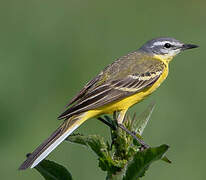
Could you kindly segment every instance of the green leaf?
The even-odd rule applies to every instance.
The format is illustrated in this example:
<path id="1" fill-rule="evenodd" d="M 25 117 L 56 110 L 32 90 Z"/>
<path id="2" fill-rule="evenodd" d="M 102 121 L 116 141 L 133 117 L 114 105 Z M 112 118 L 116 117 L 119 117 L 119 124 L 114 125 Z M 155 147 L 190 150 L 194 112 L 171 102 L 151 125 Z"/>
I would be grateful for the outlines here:
<path id="1" fill-rule="evenodd" d="M 45 179 L 46 180 L 72 180 L 72 176 L 71 175 L 67 170 L 66 168 L 61 165 L 58 164 L 52 161 L 47 160 L 43 160 L 40 164 L 35 167 L 35 168 Z"/>
<path id="2" fill-rule="evenodd" d="M 70 136 L 66 139 L 66 140 L 71 142 L 79 144 L 84 145 L 92 149 L 97 155 L 101 157 L 103 152 L 106 152 L 107 150 L 107 145 L 104 141 L 103 137 L 96 135 L 90 135 L 86 136 L 78 134 L 74 134 Z"/>
<path id="3" fill-rule="evenodd" d="M 143 132 L 150 118 L 155 106 L 155 103 L 151 103 L 144 112 L 140 114 L 136 119 L 135 116 L 133 117 L 132 122 L 133 131 L 140 135 L 142 135 Z"/>
<path id="4" fill-rule="evenodd" d="M 125 165 L 126 162 L 124 160 L 120 160 L 116 161 L 112 159 L 112 157 L 109 152 L 108 144 L 104 141 L 103 137 L 101 137 L 97 135 L 90 135 L 86 136 L 78 134 L 77 134 L 69 136 L 66 140 L 67 140 L 71 142 L 87 146 L 88 147 L 94 152 L 97 154 L 99 162 L 99 167 L 104 171 L 106 171 L 114 173 L 121 170 Z"/>
<path id="5" fill-rule="evenodd" d="M 123 179 L 124 180 L 136 180 L 141 177 L 144 176 L 145 171 L 146 171 L 153 162 L 158 160 L 162 158 L 168 149 L 170 147 L 167 145 L 161 145 L 161 146 L 154 148 L 150 148 L 143 151 L 140 151 L 135 154 L 133 158 L 130 162 L 128 162 L 126 173 Z"/>

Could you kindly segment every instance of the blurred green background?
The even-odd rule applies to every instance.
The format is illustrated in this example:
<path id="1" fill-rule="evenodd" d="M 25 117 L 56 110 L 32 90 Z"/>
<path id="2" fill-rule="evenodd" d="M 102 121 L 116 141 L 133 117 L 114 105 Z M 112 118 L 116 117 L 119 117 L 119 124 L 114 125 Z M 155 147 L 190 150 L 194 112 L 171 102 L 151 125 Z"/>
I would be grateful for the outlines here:
<path id="1" fill-rule="evenodd" d="M 146 41 L 158 36 L 169 36 L 174 37 L 184 42 L 198 44 L 200 48 L 185 52 L 174 59 L 170 66 L 170 76 L 157 91 L 143 102 L 133 107 L 130 111 L 140 113 L 152 100 L 157 102 L 156 108 L 144 133 L 144 140 L 154 147 L 164 143 L 171 145 L 167 156 L 174 162 L 170 165 L 160 162 L 154 164 L 143 179 L 150 180 L 199 179 L 206 179 L 205 162 L 206 134 L 205 130 L 206 124 L 205 114 L 206 90 L 205 70 L 206 62 L 205 56 L 206 28 L 206 1 L 200 0 L 175 0 L 171 1 L 159 0 L 152 1 L 122 0 L 106 0 L 102 1 L 90 0 L 62 0 L 58 1 L 52 0 L 48 1 L 36 0 L 12 0 L 8 1 L 1 1 L 0 12 L 0 79 L 1 83 L 0 94 L 0 112 L 1 116 L 0 135 L 1 146 L 0 151 L 0 165 L 1 179 L 30 180 L 43 179 L 35 170 L 20 171 L 16 170 L 25 158 L 25 154 L 30 152 L 46 138 L 61 123 L 55 119 L 62 111 L 67 102 L 78 92 L 82 86 L 116 58 L 138 48 Z M 104 179 L 106 174 L 98 168 L 96 156 L 88 150 L 80 146 L 67 143 L 63 143 L 48 157 L 67 167 L 73 175 L 75 180 L 90 179 Z M 107 137 L 109 133 L 108 128 L 96 120 L 90 120 L 81 126 L 78 131 L 87 134 L 98 134 Z"/>

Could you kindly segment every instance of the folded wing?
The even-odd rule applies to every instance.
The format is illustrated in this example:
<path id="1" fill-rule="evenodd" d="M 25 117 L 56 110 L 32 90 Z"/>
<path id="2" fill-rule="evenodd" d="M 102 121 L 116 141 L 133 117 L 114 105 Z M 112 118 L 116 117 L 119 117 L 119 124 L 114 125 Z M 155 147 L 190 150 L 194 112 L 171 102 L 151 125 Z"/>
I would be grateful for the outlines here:
<path id="1" fill-rule="evenodd" d="M 106 82 L 102 85 L 98 86 L 88 93 L 84 94 L 77 102 L 59 116 L 58 119 L 61 119 L 68 118 L 76 114 L 82 113 L 83 112 L 101 107 L 112 102 L 117 101 L 134 94 L 144 89 L 149 87 L 156 82 L 161 75 L 164 69 L 163 65 L 162 68 L 152 68 L 152 71 L 148 71 L 143 73 L 137 73 L 129 75 L 128 74 L 125 78 L 114 80 L 115 81 Z"/>

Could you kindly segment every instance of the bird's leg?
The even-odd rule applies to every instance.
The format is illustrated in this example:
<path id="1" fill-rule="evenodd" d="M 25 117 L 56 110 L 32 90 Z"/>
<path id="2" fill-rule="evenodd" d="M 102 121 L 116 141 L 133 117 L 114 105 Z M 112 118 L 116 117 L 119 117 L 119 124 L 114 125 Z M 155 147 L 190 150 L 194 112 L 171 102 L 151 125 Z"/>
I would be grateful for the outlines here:
<path id="1" fill-rule="evenodd" d="M 123 124 L 127 110 L 128 109 L 123 110 L 119 111 L 119 113 L 117 117 L 117 112 L 115 111 L 113 115 L 114 120 L 117 120 L 118 125 L 119 124 Z"/>
<path id="2" fill-rule="evenodd" d="M 108 116 L 104 116 L 104 118 L 100 117 L 96 118 L 108 126 L 113 130 L 116 130 L 118 128 L 114 125 L 115 124 L 110 122 L 112 121 L 110 121 Z"/>
<path id="3" fill-rule="evenodd" d="M 109 116 L 105 115 L 104 118 L 100 117 L 96 118 L 108 126 L 113 130 L 116 130 L 118 126 L 118 124 L 122 124 L 123 123 L 126 112 L 126 110 L 123 110 L 122 112 L 121 110 L 117 116 L 117 111 L 114 111 L 113 116 L 113 121 Z"/>
<path id="4" fill-rule="evenodd" d="M 140 150 L 143 150 L 149 148 L 149 145 L 148 145 L 141 139 L 137 137 L 135 132 L 132 132 L 127 129 L 123 124 L 118 123 L 117 116 L 117 112 L 115 111 L 113 115 L 113 117 L 114 121 L 111 120 L 110 117 L 106 116 L 103 117 L 105 118 L 100 117 L 96 118 L 108 126 L 113 130 L 116 130 L 118 126 L 120 128 L 127 133 L 133 137 L 141 146 Z M 124 117 L 123 116 L 122 121 L 124 121 Z M 120 116 L 119 114 L 118 117 Z"/>
<path id="5" fill-rule="evenodd" d="M 117 112 L 115 111 L 113 115 L 113 119 L 117 122 L 118 127 L 119 127 L 134 138 L 134 139 L 138 141 L 138 142 L 141 146 L 140 150 L 143 150 L 149 148 L 149 145 L 148 145 L 141 139 L 137 137 L 135 132 L 132 132 L 127 129 L 123 124 L 125 117 L 125 116 L 127 109 L 125 110 L 123 110 L 119 112 L 118 117 L 117 116 Z"/>
<path id="6" fill-rule="evenodd" d="M 118 128 L 119 127 L 134 138 L 134 139 L 138 141 L 138 142 L 141 146 L 140 150 L 143 150 L 149 148 L 149 145 L 148 145 L 141 139 L 136 136 L 136 133 L 130 131 L 122 124 L 118 124 Z"/>

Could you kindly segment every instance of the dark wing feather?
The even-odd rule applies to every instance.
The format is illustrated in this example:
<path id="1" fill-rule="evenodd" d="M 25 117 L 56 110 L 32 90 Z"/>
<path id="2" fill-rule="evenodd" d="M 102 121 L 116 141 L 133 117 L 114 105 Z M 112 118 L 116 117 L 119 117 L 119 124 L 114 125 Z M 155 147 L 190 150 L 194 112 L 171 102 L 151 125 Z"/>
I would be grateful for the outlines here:
<path id="1" fill-rule="evenodd" d="M 149 87 L 156 82 L 161 75 L 163 71 L 163 68 L 160 69 L 160 68 L 155 71 L 149 71 L 144 73 L 138 74 L 129 75 L 122 79 L 115 80 L 104 84 L 99 86 L 98 86 L 81 98 L 71 107 L 59 116 L 59 119 L 68 118 L 76 114 L 101 107 L 105 105 L 122 99 L 138 92 L 148 87 Z"/>

